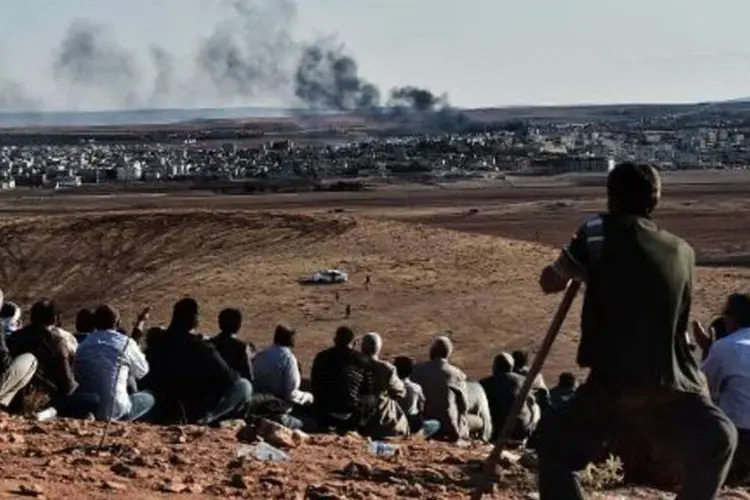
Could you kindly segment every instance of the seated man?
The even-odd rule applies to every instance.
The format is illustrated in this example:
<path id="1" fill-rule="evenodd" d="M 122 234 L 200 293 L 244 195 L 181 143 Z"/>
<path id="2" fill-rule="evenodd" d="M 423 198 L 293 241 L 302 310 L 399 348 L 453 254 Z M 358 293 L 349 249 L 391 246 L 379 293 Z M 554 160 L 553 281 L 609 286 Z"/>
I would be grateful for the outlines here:
<path id="1" fill-rule="evenodd" d="M 34 376 L 24 391 L 26 397 L 16 401 L 18 405 L 15 409 L 33 412 L 40 411 L 50 404 L 54 406 L 65 416 L 84 416 L 93 404 L 80 407 L 71 398 L 78 385 L 73 374 L 73 355 L 60 337 L 53 334 L 57 315 L 54 303 L 49 300 L 43 300 L 34 304 L 30 311 L 30 323 L 7 338 L 7 346 L 13 358 L 29 353 L 37 359 L 37 368 Z"/>
<path id="2" fill-rule="evenodd" d="M 480 382 L 486 393 L 489 403 L 494 431 L 491 439 L 495 440 L 505 423 L 511 407 L 520 395 L 525 377 L 513 371 L 513 357 L 509 354 L 503 352 L 496 356 L 493 365 L 493 374 Z M 511 438 L 520 441 L 526 439 L 532 434 L 540 416 L 540 412 L 534 397 L 530 395 L 517 418 Z"/>
<path id="3" fill-rule="evenodd" d="M 669 479 L 678 483 L 679 499 L 718 499 L 736 446 L 737 432 L 724 413 L 705 396 L 699 365 L 689 347 L 687 335 L 692 301 L 695 253 L 688 243 L 658 227 L 651 218 L 661 196 L 661 183 L 657 169 L 649 165 L 626 163 L 616 165 L 607 176 L 607 212 L 587 218 L 553 263 L 543 269 L 539 281 L 544 294 L 565 292 L 571 279 L 585 284 L 581 316 L 581 332 L 577 358 L 578 365 L 589 370 L 587 379 L 563 408 L 545 414 L 538 427 L 539 492 L 541 500 L 584 499 L 577 473 L 614 443 L 625 439 L 638 460 L 634 462 L 613 450 L 623 461 L 626 480 L 636 477 L 628 471 L 629 463 L 638 466 L 648 452 L 657 461 L 669 458 L 662 466 L 676 463 L 684 474 Z M 661 474 L 653 467 L 650 474 Z"/>
<path id="4" fill-rule="evenodd" d="M 423 388 L 426 399 L 424 417 L 428 419 L 434 419 L 440 422 L 441 430 L 436 436 L 452 441 L 456 441 L 468 438 L 470 432 L 467 419 L 468 411 L 468 399 L 466 385 L 466 375 L 448 362 L 453 350 L 453 345 L 449 338 L 442 336 L 436 339 L 430 349 L 430 360 L 415 367 L 412 379 Z"/>
<path id="5" fill-rule="evenodd" d="M 544 380 L 543 376 L 540 372 L 534 380 L 532 387 L 532 394 L 540 408 L 544 410 L 549 409 L 549 391 Z M 529 369 L 528 352 L 524 350 L 514 350 L 511 354 L 514 360 L 513 369 L 515 372 L 525 377 L 529 374 Z"/>
<path id="6" fill-rule="evenodd" d="M 311 378 L 311 384 L 314 397 L 314 412 L 319 425 L 324 428 L 334 427 L 339 432 L 359 429 L 361 421 L 366 419 L 360 404 L 360 397 L 364 392 L 364 361 L 361 355 L 352 348 L 355 337 L 354 332 L 350 328 L 343 326 L 337 329 L 334 341 L 334 346 L 317 354 L 312 365 Z"/>
<path id="7" fill-rule="evenodd" d="M 252 345 L 242 341 L 236 336 L 242 325 L 242 315 L 240 311 L 236 309 L 225 309 L 220 312 L 218 319 L 220 332 L 210 340 L 226 363 L 243 378 L 253 382 L 252 359 L 255 353 L 255 349 Z"/>
<path id="8" fill-rule="evenodd" d="M 99 407 L 96 416 L 99 420 L 118 420 L 133 421 L 144 417 L 155 406 L 155 399 L 152 393 L 143 391 L 128 395 L 127 386 L 129 378 L 140 380 L 148 373 L 149 367 L 145 357 L 134 340 L 118 332 L 119 320 L 119 312 L 104 304 L 95 310 L 94 315 L 95 332 L 89 334 L 79 346 L 75 363 L 76 373 L 80 386 L 79 391 L 96 394 L 99 401 Z"/>
<path id="9" fill-rule="evenodd" d="M 397 402 L 406 396 L 406 388 L 397 374 L 395 367 L 389 363 L 379 359 L 379 355 L 382 349 L 382 340 L 378 333 L 370 332 L 363 337 L 361 349 L 365 362 L 366 371 L 370 372 L 372 383 L 368 396 L 372 397 L 373 411 L 369 421 L 365 423 L 362 430 L 364 435 L 378 439 L 401 436 L 406 436 L 410 433 L 409 424 L 405 414 Z"/>
<path id="10" fill-rule="evenodd" d="M 31 354 L 23 354 L 15 358 L 11 356 L 6 344 L 6 335 L 0 332 L 0 409 L 7 410 L 13 400 L 18 392 L 30 383 L 37 369 L 37 359 Z M 3 304 L 3 294 L 0 290 L 0 304 Z"/>
<path id="11" fill-rule="evenodd" d="M 572 398 L 575 393 L 577 385 L 575 375 L 569 372 L 563 372 L 559 377 L 558 384 L 550 390 L 550 406 L 553 410 L 559 408 Z"/>
<path id="12" fill-rule="evenodd" d="M 399 402 L 406 415 L 410 425 L 411 432 L 416 433 L 422 428 L 423 420 L 423 413 L 426 400 L 421 386 L 417 384 L 410 379 L 414 369 L 414 363 L 411 358 L 404 356 L 400 356 L 394 359 L 394 364 L 397 374 L 404 384 L 405 390 L 405 395 Z"/>
<path id="13" fill-rule="evenodd" d="M 255 390 L 259 393 L 272 395 L 282 400 L 301 406 L 309 405 L 314 401 L 311 393 L 300 390 L 301 382 L 301 376 L 298 362 L 292 351 L 295 344 L 296 331 L 280 325 L 275 329 L 273 345 L 254 356 L 253 361 L 253 369 L 255 380 Z"/>
<path id="14" fill-rule="evenodd" d="M 196 332 L 199 322 L 199 305 L 193 298 L 184 298 L 175 304 L 170 324 L 165 331 L 151 330 L 148 335 L 149 351 L 147 356 L 150 366 L 149 388 L 156 392 L 157 400 L 171 410 L 172 404 L 181 409 L 186 421 L 204 425 L 212 424 L 228 418 L 243 418 L 252 399 L 252 386 L 250 382 L 242 378 L 226 364 L 212 344 Z"/>
<path id="15" fill-rule="evenodd" d="M 487 396 L 482 386 L 476 381 L 466 381 L 467 407 L 467 423 L 469 430 L 469 434 L 471 438 L 479 439 L 485 442 L 490 442 L 493 431 L 492 419 Z"/>
<path id="16" fill-rule="evenodd" d="M 726 328 L 727 335 L 715 340 L 702 366 L 707 380 L 712 399 L 724 412 L 738 429 L 738 445 L 727 482 L 735 484 L 746 484 L 750 479 L 750 294 L 733 294 L 728 298 L 724 310 L 723 323 Z"/>

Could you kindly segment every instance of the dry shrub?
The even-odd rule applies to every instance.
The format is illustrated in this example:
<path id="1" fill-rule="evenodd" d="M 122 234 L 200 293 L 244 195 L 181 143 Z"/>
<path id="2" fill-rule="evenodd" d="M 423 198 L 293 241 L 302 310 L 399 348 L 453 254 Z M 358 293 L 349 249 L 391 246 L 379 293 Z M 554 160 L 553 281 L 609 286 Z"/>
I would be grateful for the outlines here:
<path id="1" fill-rule="evenodd" d="M 602 490 L 611 489 L 622 485 L 624 480 L 623 464 L 619 457 L 610 455 L 604 462 L 588 464 L 584 470 L 580 472 L 580 478 L 582 486 L 597 490 Z"/>

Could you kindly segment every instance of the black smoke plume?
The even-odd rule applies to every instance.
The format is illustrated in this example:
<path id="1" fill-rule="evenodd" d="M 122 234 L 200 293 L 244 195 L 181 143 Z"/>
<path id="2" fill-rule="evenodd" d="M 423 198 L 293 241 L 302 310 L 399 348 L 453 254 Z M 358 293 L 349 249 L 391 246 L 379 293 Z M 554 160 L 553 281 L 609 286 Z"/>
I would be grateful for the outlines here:
<path id="1" fill-rule="evenodd" d="M 320 41 L 304 48 L 295 73 L 295 95 L 308 106 L 317 110 L 354 111 L 375 109 L 380 105 L 380 91 L 375 85 L 360 78 L 358 65 L 354 58 L 345 54 L 342 45 L 335 45 L 329 41 Z"/>
<path id="2" fill-rule="evenodd" d="M 453 131 L 467 122 L 462 113 L 451 108 L 446 95 L 434 95 L 430 90 L 410 85 L 393 89 L 387 96 L 374 84 L 362 75 L 356 59 L 334 38 L 321 38 L 309 43 L 300 42 L 292 36 L 297 7 L 294 0 L 216 0 L 220 6 L 220 19 L 209 29 L 205 38 L 196 40 L 192 58 L 177 59 L 165 48 L 153 44 L 144 46 L 146 61 L 140 61 L 137 50 L 124 47 L 117 40 L 113 27 L 86 20 L 76 20 L 69 27 L 53 54 L 52 74 L 56 85 L 66 95 L 66 107 L 87 107 L 120 108 L 210 105 L 218 106 L 251 105 L 256 99 L 270 97 L 318 111 L 356 112 L 365 118 Z M 0 110 L 40 109 L 50 105 L 27 95 L 22 85 L 0 79 Z"/>
<path id="3" fill-rule="evenodd" d="M 447 96 L 437 96 L 427 89 L 411 86 L 404 86 L 392 90 L 390 95 L 389 106 L 396 108 L 406 108 L 419 113 L 432 112 L 436 111 L 444 107 L 448 106 Z"/>

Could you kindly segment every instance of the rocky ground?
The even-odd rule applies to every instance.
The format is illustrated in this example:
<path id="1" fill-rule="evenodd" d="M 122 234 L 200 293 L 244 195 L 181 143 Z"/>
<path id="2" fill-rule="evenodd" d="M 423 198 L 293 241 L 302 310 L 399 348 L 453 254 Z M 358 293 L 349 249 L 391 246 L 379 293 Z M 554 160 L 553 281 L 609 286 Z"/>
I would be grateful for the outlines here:
<path id="1" fill-rule="evenodd" d="M 42 423 L 0 414 L 0 497 L 65 498 L 116 498 L 145 500 L 163 498 L 328 499 L 412 498 L 445 499 L 467 498 L 477 484 L 482 460 L 489 454 L 490 446 L 473 443 L 457 446 L 417 439 L 392 441 L 399 451 L 394 457 L 377 457 L 369 451 L 369 442 L 357 434 L 304 436 L 301 441 L 277 432 L 264 435 L 266 440 L 284 450 L 290 458 L 289 462 L 265 461 L 249 456 L 238 458 L 240 449 L 258 442 L 240 422 L 230 422 L 222 428 L 212 429 L 190 426 L 155 427 L 142 424 L 111 424 L 107 439 L 102 441 L 105 424 L 100 422 L 60 420 Z M 512 452 L 503 456 L 504 471 L 484 498 L 516 500 L 536 499 L 533 454 Z M 593 499 L 610 500 L 628 498 L 661 499 L 672 498 L 670 494 L 646 488 L 623 486 L 616 462 L 589 468 L 582 475 Z M 739 490 L 726 490 L 722 499 L 749 499 L 750 495 Z"/>

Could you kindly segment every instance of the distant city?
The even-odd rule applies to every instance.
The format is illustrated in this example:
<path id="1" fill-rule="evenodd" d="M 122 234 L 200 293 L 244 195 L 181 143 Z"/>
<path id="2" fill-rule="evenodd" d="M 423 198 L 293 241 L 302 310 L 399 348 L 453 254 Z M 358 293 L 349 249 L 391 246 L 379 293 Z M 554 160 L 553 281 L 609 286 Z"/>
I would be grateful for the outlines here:
<path id="1" fill-rule="evenodd" d="M 575 172 L 606 172 L 615 161 L 649 162 L 662 169 L 745 169 L 750 163 L 750 103 L 739 101 L 690 105 L 653 105 L 455 110 L 448 121 L 445 115 L 422 115 L 388 124 L 342 114 L 323 114 L 324 124 L 312 131 L 305 120 L 314 114 L 270 108 L 246 108 L 203 110 L 153 110 L 87 113 L 17 113 L 0 115 L 0 124 L 12 128 L 0 140 L 0 176 L 3 189 L 30 186 L 62 189 L 109 183 L 228 182 L 230 186 L 270 183 L 312 186 L 329 179 L 355 179 L 365 182 L 391 181 L 395 179 L 441 182 L 463 179 L 495 179 L 509 174 L 548 175 Z M 259 117 L 276 120 L 254 122 Z M 116 128 L 102 130 L 101 124 Z M 34 127 L 51 127 L 41 132 Z M 67 127 L 79 127 L 73 133 Z"/>

